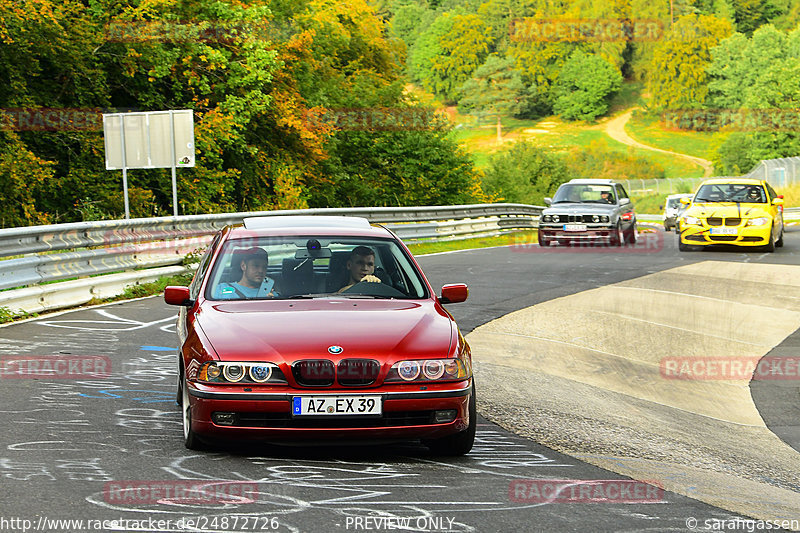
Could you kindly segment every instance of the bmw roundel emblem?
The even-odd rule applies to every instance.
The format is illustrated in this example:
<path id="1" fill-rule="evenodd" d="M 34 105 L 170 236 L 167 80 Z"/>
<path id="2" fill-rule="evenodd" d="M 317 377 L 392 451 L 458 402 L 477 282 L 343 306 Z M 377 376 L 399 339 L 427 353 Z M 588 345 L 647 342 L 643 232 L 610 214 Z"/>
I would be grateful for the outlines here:
<path id="1" fill-rule="evenodd" d="M 343 348 L 340 346 L 334 345 L 328 347 L 328 352 L 335 355 L 341 354 L 343 352 Z"/>

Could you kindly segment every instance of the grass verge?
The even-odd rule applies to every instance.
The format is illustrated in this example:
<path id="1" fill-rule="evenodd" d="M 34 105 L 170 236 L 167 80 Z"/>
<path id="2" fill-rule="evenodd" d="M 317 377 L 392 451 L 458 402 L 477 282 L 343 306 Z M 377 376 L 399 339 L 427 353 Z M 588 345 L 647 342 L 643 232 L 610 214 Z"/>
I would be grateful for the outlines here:
<path id="1" fill-rule="evenodd" d="M 500 235 L 461 240 L 434 242 L 428 242 L 409 244 L 408 247 L 414 255 L 420 255 L 443 252 L 501 246 L 516 244 L 530 240 L 530 242 L 536 242 L 537 234 L 537 230 L 524 230 L 505 233 Z"/>

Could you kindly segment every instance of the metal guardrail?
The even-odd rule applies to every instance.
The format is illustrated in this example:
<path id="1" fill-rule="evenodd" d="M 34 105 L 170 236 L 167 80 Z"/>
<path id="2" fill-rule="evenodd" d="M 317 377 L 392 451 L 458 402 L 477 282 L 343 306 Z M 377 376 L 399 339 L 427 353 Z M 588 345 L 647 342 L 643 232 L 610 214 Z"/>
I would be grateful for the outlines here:
<path id="1" fill-rule="evenodd" d="M 147 277 L 147 270 L 181 264 L 186 254 L 207 245 L 216 231 L 229 224 L 240 224 L 245 217 L 290 215 L 331 215 L 362 216 L 375 223 L 383 223 L 405 241 L 459 239 L 496 234 L 506 230 L 534 228 L 543 207 L 505 203 L 497 204 L 446 206 L 315 209 L 201 215 L 92 222 L 0 229 L 0 257 L 23 255 L 18 258 L 0 260 L 0 289 L 8 289 L 64 279 L 136 269 L 140 269 L 136 284 Z M 102 284 L 101 277 L 84 280 L 0 292 L 0 307 L 16 306 L 28 312 L 63 307 L 63 299 L 53 296 L 68 283 L 75 285 L 83 296 L 71 298 L 74 306 L 92 299 L 85 292 L 97 291 L 96 287 Z M 40 253 L 74 250 L 60 253 Z M 59 303 L 50 305 L 51 300 Z"/>

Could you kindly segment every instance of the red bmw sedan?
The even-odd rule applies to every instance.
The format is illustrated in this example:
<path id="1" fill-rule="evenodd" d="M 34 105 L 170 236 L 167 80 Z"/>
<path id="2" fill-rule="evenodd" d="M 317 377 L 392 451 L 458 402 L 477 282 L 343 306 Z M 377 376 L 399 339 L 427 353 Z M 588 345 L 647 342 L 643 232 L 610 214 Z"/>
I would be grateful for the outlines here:
<path id="1" fill-rule="evenodd" d="M 465 301 L 468 291 L 466 284 L 445 285 L 437 298 L 409 250 L 390 230 L 356 217 L 305 216 L 246 217 L 243 226 L 226 227 L 214 237 L 189 287 L 166 287 L 165 302 L 179 307 L 178 330 L 180 344 L 178 402 L 182 406 L 185 446 L 194 450 L 210 439 L 256 439 L 275 442 L 329 441 L 422 440 L 436 455 L 464 455 L 472 448 L 476 426 L 475 388 L 473 383 L 470 348 L 444 304 Z"/>

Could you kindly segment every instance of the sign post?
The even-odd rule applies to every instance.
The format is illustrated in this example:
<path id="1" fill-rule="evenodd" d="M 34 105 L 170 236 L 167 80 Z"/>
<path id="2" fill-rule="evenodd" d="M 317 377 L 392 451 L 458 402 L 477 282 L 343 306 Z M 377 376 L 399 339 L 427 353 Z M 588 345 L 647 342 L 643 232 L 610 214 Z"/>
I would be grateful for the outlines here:
<path id="1" fill-rule="evenodd" d="M 176 167 L 195 167 L 193 116 L 192 110 L 167 110 L 162 111 L 104 114 L 103 119 L 106 162 L 106 170 L 122 169 L 125 207 L 125 219 L 130 218 L 127 179 L 127 168 L 171 168 L 173 212 L 174 216 L 178 216 Z"/>

